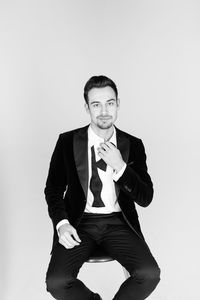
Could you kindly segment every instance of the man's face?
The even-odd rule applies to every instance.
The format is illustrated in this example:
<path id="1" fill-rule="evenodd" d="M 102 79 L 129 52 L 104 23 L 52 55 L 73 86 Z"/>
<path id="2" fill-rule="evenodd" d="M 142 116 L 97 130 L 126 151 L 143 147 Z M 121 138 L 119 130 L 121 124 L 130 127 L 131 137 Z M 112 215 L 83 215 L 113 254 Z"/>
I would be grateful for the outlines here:
<path id="1" fill-rule="evenodd" d="M 114 90 L 111 87 L 107 86 L 108 87 L 98 88 L 93 88 L 89 91 L 88 96 L 88 104 L 85 104 L 86 111 L 90 114 L 91 122 L 94 127 L 101 129 L 109 129 L 113 124 L 117 118 L 117 114 L 119 107 L 119 99 L 116 99 L 116 95 Z"/>

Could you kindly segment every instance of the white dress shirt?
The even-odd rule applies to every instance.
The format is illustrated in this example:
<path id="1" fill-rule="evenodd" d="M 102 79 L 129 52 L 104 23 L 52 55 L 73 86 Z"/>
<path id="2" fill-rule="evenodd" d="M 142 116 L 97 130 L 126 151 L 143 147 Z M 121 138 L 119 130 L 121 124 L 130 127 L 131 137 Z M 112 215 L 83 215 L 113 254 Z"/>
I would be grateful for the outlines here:
<path id="1" fill-rule="evenodd" d="M 103 202 L 105 206 L 101 207 L 93 207 L 92 204 L 94 200 L 93 194 L 90 189 L 89 186 L 92 173 L 91 152 L 91 147 L 94 146 L 96 161 L 101 159 L 98 153 L 97 148 L 101 145 L 99 144 L 104 142 L 104 139 L 100 137 L 95 133 L 90 125 L 88 129 L 88 165 L 89 171 L 88 190 L 86 206 L 84 212 L 91 213 L 95 213 L 108 214 L 113 212 L 117 212 L 122 211 L 118 203 L 115 189 L 115 185 L 114 181 L 117 181 L 122 175 L 126 167 L 126 163 L 119 172 L 116 173 L 113 168 L 107 165 L 106 172 L 98 168 L 99 176 L 102 182 L 102 186 L 101 197 Z M 114 125 L 113 128 L 113 134 L 109 141 L 112 142 L 117 147 L 116 132 Z M 65 224 L 69 224 L 68 220 L 64 219 L 59 222 L 56 227 L 58 231 L 58 229 L 61 225 Z"/>

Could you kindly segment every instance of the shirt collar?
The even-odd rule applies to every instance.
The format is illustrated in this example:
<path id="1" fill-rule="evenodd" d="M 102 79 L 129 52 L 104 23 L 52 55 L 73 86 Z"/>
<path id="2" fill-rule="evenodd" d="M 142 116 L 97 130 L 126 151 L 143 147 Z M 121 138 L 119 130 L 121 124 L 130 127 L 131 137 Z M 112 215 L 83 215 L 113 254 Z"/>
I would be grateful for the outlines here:
<path id="1" fill-rule="evenodd" d="M 94 131 L 91 126 L 91 124 L 88 128 L 88 143 L 91 148 L 94 145 L 99 145 L 99 144 L 104 142 L 104 139 L 98 136 Z M 114 126 L 113 127 L 113 134 L 109 140 L 109 142 L 111 142 L 116 146 L 117 146 L 116 137 L 116 130 Z"/>

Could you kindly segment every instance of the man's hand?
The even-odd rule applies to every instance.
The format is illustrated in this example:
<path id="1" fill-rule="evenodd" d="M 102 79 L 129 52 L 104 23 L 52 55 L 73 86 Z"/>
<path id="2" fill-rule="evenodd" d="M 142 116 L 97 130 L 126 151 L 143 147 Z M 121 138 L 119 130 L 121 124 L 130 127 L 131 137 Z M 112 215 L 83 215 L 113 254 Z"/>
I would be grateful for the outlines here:
<path id="1" fill-rule="evenodd" d="M 120 151 L 111 143 L 107 141 L 108 142 L 102 143 L 101 143 L 99 148 L 97 148 L 99 156 L 111 167 L 117 172 L 121 170 L 125 163 L 122 158 Z"/>
<path id="2" fill-rule="evenodd" d="M 79 245 L 81 241 L 78 235 L 76 230 L 72 225 L 68 224 L 64 224 L 60 226 L 58 230 L 59 234 L 59 243 L 65 247 L 66 249 L 70 249 L 74 247 L 75 246 Z"/>

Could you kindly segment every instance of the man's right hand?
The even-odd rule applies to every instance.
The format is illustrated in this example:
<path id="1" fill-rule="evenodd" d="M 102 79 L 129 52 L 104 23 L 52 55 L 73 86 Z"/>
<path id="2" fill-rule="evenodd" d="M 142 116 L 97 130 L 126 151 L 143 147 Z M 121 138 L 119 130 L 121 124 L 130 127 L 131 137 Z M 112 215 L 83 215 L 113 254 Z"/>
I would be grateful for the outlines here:
<path id="1" fill-rule="evenodd" d="M 74 247 L 75 246 L 79 245 L 81 241 L 78 235 L 76 230 L 72 225 L 68 224 L 63 224 L 58 228 L 59 238 L 59 243 L 65 247 L 66 249 L 70 249 Z"/>

